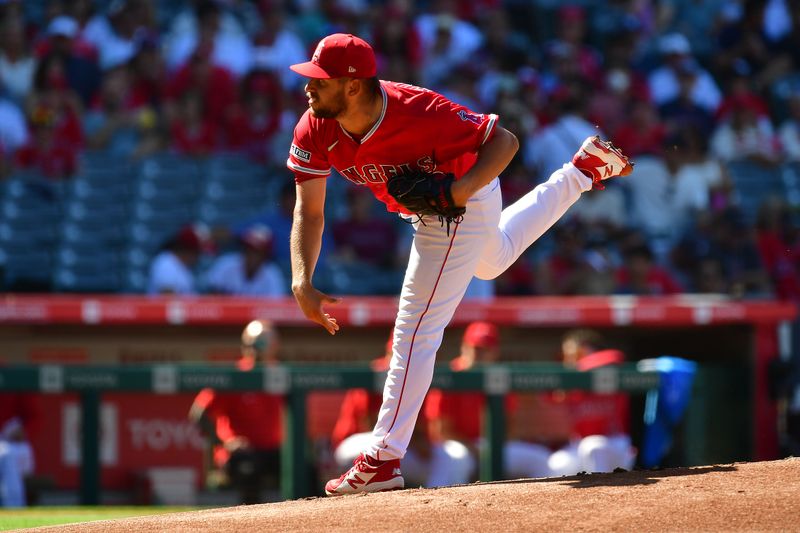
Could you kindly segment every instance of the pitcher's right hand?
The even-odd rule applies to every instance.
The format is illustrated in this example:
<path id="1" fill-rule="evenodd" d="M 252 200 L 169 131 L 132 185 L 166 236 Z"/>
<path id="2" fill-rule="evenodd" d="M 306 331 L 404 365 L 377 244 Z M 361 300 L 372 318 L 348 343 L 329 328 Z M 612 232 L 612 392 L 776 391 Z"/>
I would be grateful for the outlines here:
<path id="1" fill-rule="evenodd" d="M 309 284 L 292 287 L 293 294 L 305 316 L 310 320 L 319 324 L 327 330 L 333 336 L 339 328 L 336 318 L 327 313 L 323 309 L 323 304 L 335 304 L 339 302 L 339 299 L 330 296 L 318 290 Z"/>

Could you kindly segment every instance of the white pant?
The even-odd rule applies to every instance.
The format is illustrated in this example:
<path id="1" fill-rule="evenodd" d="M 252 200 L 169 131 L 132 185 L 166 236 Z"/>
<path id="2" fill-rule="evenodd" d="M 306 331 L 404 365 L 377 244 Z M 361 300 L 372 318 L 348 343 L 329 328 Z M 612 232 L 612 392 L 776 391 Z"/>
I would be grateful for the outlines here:
<path id="1" fill-rule="evenodd" d="M 29 443 L 23 442 L 0 441 L 0 503 L 4 507 L 21 507 L 26 505 L 24 478 L 32 473 L 34 469 L 34 462 L 32 449 Z"/>
<path id="2" fill-rule="evenodd" d="M 363 450 L 371 456 L 383 460 L 404 457 L 419 411 L 432 379 L 436 353 L 440 345 L 445 327 L 449 323 L 473 276 L 483 279 L 493 279 L 506 270 L 537 239 L 559 219 L 583 192 L 591 188 L 591 181 L 568 162 L 545 182 L 503 210 L 499 182 L 496 178 L 470 198 L 463 221 L 450 227 L 449 235 L 434 217 L 426 217 L 423 224 L 417 222 L 394 330 L 393 354 L 383 393 L 383 401 L 370 445 Z"/>
<path id="3" fill-rule="evenodd" d="M 424 458 L 413 450 L 408 450 L 402 461 L 402 471 L 407 483 L 411 482 L 429 487 L 449 486 L 468 483 L 476 467 L 476 462 L 465 445 L 457 441 L 449 440 L 443 443 L 431 445 L 430 458 Z M 358 454 L 372 441 L 372 432 L 354 434 L 343 440 L 337 447 L 334 453 L 334 458 L 338 466 L 343 470 L 349 468 Z"/>
<path id="4" fill-rule="evenodd" d="M 611 472 L 617 468 L 631 469 L 635 461 L 636 451 L 632 446 L 629 436 L 623 435 L 604 436 L 600 435 L 592 435 L 573 442 L 552 454 L 548 463 L 551 476 L 567 476 L 574 475 L 581 471 L 590 473 L 595 472 Z"/>

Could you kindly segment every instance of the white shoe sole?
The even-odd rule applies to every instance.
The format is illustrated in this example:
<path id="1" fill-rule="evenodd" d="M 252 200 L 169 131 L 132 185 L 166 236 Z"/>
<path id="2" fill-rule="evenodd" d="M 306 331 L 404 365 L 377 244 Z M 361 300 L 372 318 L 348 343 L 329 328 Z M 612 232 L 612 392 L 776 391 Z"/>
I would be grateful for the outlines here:
<path id="1" fill-rule="evenodd" d="M 357 489 L 352 489 L 349 485 L 345 484 L 344 485 L 348 490 L 343 492 L 337 491 L 328 491 L 326 488 L 326 494 L 329 496 L 336 496 L 352 494 L 388 491 L 402 489 L 404 488 L 404 478 L 400 477 L 396 477 L 389 480 L 382 482 L 369 483 L 360 487 Z"/>
<path id="2" fill-rule="evenodd" d="M 599 137 L 595 137 L 593 141 L 587 142 L 581 147 L 584 151 L 600 159 L 608 164 L 619 166 L 621 170 L 626 166 L 626 162 L 619 151 L 608 143 L 600 140 Z M 609 162 L 609 155 L 616 159 Z"/>

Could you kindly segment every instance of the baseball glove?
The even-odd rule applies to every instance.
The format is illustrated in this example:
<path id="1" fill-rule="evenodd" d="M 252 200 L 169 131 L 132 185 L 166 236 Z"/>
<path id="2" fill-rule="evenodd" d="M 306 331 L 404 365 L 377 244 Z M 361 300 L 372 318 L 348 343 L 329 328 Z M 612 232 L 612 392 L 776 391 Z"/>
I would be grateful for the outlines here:
<path id="1" fill-rule="evenodd" d="M 425 216 L 437 216 L 443 224 L 447 222 L 449 231 L 450 223 L 460 223 L 467 208 L 455 206 L 451 194 L 451 186 L 455 179 L 454 175 L 450 173 L 429 173 L 421 171 L 416 171 L 409 174 L 392 176 L 387 183 L 387 190 L 394 199 L 407 210 L 418 215 L 421 219 Z"/>

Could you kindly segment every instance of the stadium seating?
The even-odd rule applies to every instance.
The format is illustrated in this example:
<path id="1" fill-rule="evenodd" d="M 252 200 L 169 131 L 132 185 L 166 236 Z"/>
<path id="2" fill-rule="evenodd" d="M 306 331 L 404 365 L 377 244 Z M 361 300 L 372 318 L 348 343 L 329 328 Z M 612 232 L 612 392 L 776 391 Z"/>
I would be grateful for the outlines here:
<path id="1" fill-rule="evenodd" d="M 728 163 L 728 171 L 735 188 L 735 199 L 748 223 L 754 224 L 759 207 L 765 199 L 771 196 L 785 197 L 787 193 L 782 176 L 781 167 L 769 167 L 750 161 L 737 161 Z"/>

